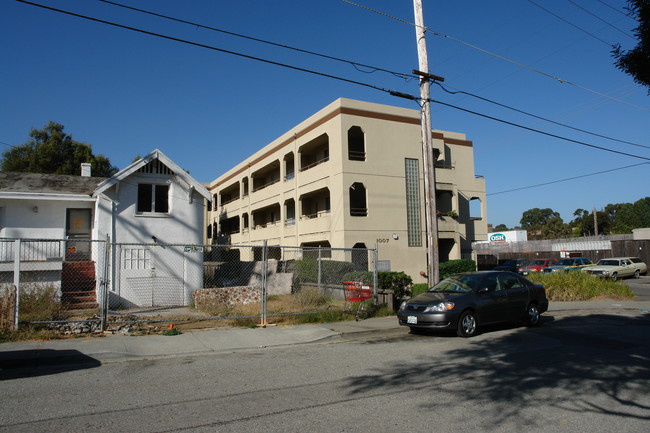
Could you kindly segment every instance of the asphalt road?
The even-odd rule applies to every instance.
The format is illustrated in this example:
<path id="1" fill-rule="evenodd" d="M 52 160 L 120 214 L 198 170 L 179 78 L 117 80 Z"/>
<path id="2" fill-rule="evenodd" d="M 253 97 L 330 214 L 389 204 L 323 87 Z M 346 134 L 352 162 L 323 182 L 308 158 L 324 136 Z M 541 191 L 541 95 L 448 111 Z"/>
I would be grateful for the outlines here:
<path id="1" fill-rule="evenodd" d="M 636 296 L 636 300 L 643 301 L 650 301 L 650 276 L 642 276 L 638 279 L 630 278 L 621 280 L 622 282 L 630 287 L 634 291 Z"/>
<path id="2" fill-rule="evenodd" d="M 312 344 L 234 351 L 222 354 L 99 364 L 91 361 L 32 369 L 11 369 L 0 372 L 3 402 L 0 406 L 0 432 L 216 432 L 358 432 L 614 432 L 647 432 L 650 425 L 650 315 L 639 312 L 618 314 L 575 315 L 571 313 L 547 315 L 539 328 L 507 327 L 489 328 L 473 339 L 463 339 L 450 335 L 410 335 L 405 328 Z"/>

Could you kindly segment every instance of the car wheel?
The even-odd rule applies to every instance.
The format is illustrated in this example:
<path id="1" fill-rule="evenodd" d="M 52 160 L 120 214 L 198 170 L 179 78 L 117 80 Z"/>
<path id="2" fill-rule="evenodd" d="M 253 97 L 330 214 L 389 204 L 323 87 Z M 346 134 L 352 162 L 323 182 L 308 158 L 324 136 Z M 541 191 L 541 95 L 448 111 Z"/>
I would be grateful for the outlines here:
<path id="1" fill-rule="evenodd" d="M 617 281 L 618 279 L 618 275 L 616 272 L 611 275 L 611 280 L 613 281 Z"/>
<path id="2" fill-rule="evenodd" d="M 634 278 L 636 279 L 640 278 L 640 271 L 638 268 L 634 273 Z"/>
<path id="3" fill-rule="evenodd" d="M 525 321 L 526 326 L 530 327 L 537 326 L 540 320 L 540 315 L 539 310 L 537 305 L 533 303 L 528 305 L 526 312 Z"/>
<path id="4" fill-rule="evenodd" d="M 476 316 L 473 312 L 468 310 L 463 313 L 460 318 L 458 324 L 457 335 L 461 337 L 472 337 L 478 334 L 478 321 Z"/>

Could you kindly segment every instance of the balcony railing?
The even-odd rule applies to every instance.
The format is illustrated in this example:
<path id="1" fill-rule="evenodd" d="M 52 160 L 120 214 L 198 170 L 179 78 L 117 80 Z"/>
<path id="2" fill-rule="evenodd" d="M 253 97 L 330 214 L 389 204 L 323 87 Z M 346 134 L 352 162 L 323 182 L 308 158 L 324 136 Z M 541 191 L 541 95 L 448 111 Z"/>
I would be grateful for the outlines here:
<path id="1" fill-rule="evenodd" d="M 241 197 L 237 196 L 235 197 L 228 198 L 224 200 L 222 198 L 221 204 L 222 206 L 235 201 L 239 199 Z"/>
<path id="2" fill-rule="evenodd" d="M 268 182 L 264 184 L 253 188 L 253 192 L 259 191 L 272 185 L 279 182 L 279 179 L 275 179 L 273 180 Z"/>
<path id="3" fill-rule="evenodd" d="M 322 210 L 324 211 L 319 211 L 315 213 L 307 214 L 302 215 L 300 218 L 301 220 L 304 219 L 311 219 L 318 218 L 331 212 L 330 210 Z"/>
<path id="4" fill-rule="evenodd" d="M 279 220 L 277 221 L 273 221 L 265 222 L 258 224 L 255 225 L 254 229 L 256 230 L 265 228 L 269 227 L 273 227 L 278 225 L 280 221 Z"/>
<path id="5" fill-rule="evenodd" d="M 327 162 L 329 159 L 329 157 L 326 157 L 324 158 L 313 163 L 312 163 L 300 168 L 301 173 L 302 172 L 312 168 L 323 163 Z"/>
<path id="6" fill-rule="evenodd" d="M 362 151 L 357 151 L 351 150 L 348 152 L 348 156 L 349 160 L 358 161 L 365 161 L 366 159 L 366 152 Z"/>

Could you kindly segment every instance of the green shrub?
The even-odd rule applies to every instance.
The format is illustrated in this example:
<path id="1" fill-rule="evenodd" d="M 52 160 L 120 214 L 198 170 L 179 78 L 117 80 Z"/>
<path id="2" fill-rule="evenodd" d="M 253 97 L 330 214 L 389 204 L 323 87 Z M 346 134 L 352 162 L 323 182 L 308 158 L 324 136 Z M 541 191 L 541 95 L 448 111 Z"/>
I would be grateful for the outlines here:
<path id="1" fill-rule="evenodd" d="M 424 293 L 429 290 L 428 289 L 429 287 L 427 283 L 420 283 L 416 284 L 413 284 L 411 291 L 412 291 L 412 296 L 416 296 L 420 294 Z"/>
<path id="2" fill-rule="evenodd" d="M 350 272 L 343 275 L 343 281 L 360 282 L 371 285 L 373 284 L 374 277 L 372 272 L 366 271 L 353 271 L 355 272 Z"/>
<path id="3" fill-rule="evenodd" d="M 412 278 L 403 272 L 378 272 L 378 288 L 381 290 L 393 290 L 395 298 L 405 298 L 411 296 L 411 287 L 413 283 Z"/>
<path id="4" fill-rule="evenodd" d="M 328 260 L 320 260 L 321 276 L 321 282 L 325 284 L 340 284 L 343 280 L 344 275 L 354 271 L 354 264 L 347 262 Z M 294 278 L 294 286 L 298 286 L 302 283 L 317 283 L 319 266 L 318 259 L 310 258 L 295 261 Z"/>
<path id="5" fill-rule="evenodd" d="M 462 259 L 458 260 L 452 260 L 445 262 L 440 263 L 439 269 L 440 275 L 441 280 L 455 274 L 463 272 L 471 272 L 476 271 L 476 264 L 473 260 L 467 259 Z"/>
<path id="6" fill-rule="evenodd" d="M 634 298 L 634 293 L 630 288 L 619 281 L 612 281 L 607 279 L 594 277 L 583 272 L 577 271 L 572 272 L 534 273 L 528 275 L 528 279 L 535 283 L 544 285 L 546 290 L 547 298 L 551 301 L 580 301 L 601 298 L 630 299 Z"/>

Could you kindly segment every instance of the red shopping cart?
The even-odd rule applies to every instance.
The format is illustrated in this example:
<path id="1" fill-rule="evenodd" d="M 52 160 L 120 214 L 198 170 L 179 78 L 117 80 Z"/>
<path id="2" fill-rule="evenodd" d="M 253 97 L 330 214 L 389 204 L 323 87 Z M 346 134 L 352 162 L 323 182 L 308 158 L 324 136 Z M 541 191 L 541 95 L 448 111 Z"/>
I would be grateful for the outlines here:
<path id="1" fill-rule="evenodd" d="M 358 321 L 360 316 L 366 317 L 368 313 L 366 309 L 366 301 L 372 298 L 373 294 L 372 288 L 368 285 L 358 282 L 343 281 L 345 297 L 344 311 L 346 312 L 355 314 L 355 320 Z"/>

